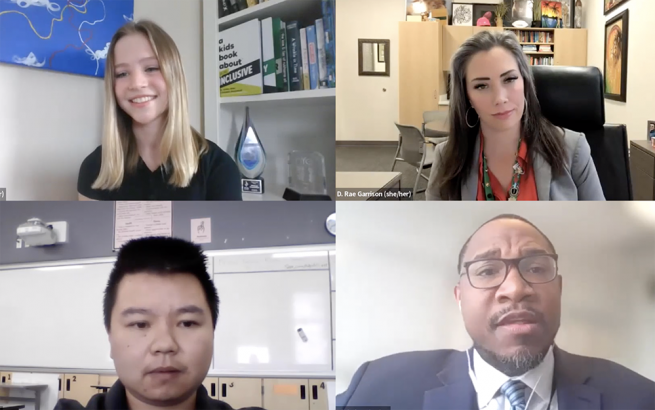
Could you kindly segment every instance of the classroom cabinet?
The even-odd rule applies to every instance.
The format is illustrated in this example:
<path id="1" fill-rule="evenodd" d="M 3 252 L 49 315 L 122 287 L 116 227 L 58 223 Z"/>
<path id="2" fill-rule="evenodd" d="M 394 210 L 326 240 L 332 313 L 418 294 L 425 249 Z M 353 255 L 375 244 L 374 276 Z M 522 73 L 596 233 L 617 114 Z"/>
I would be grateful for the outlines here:
<path id="1" fill-rule="evenodd" d="M 327 390 L 326 383 L 330 381 L 317 379 L 315 380 L 309 380 L 309 385 L 310 403 L 309 410 L 328 410 Z"/>
<path id="2" fill-rule="evenodd" d="M 10 383 L 11 381 L 12 373 L 10 372 L 0 372 L 0 383 Z"/>
<path id="3" fill-rule="evenodd" d="M 214 377 L 206 377 L 204 381 L 203 380 L 203 385 L 206 389 L 209 396 L 213 399 L 218 399 L 218 382 L 219 382 L 218 378 Z"/>
<path id="4" fill-rule="evenodd" d="M 12 373 L 8 372 L 0 372 L 0 383 L 11 383 L 11 379 Z M 6 389 L 0 388 L 0 397 L 8 397 L 9 395 L 9 389 Z"/>
<path id="5" fill-rule="evenodd" d="M 264 379 L 263 407 L 268 410 L 309 410 L 309 384 L 307 379 Z"/>
<path id="6" fill-rule="evenodd" d="M 262 379 L 240 378 L 219 378 L 218 389 L 218 399 L 229 404 L 235 409 L 249 407 L 266 407 L 262 405 Z M 266 410 L 276 410 L 271 408 Z"/>
<path id="7" fill-rule="evenodd" d="M 65 374 L 62 383 L 63 398 L 75 400 L 84 406 L 86 406 L 91 397 L 99 392 L 96 388 L 90 387 L 99 385 L 99 375 L 95 374 Z"/>
<path id="8" fill-rule="evenodd" d="M 114 384 L 118 379 L 118 377 L 114 375 L 100 375 L 99 377 L 99 381 L 98 385 L 100 386 L 104 386 L 109 387 L 113 386 Z M 103 392 L 101 391 L 96 391 L 99 392 Z"/>

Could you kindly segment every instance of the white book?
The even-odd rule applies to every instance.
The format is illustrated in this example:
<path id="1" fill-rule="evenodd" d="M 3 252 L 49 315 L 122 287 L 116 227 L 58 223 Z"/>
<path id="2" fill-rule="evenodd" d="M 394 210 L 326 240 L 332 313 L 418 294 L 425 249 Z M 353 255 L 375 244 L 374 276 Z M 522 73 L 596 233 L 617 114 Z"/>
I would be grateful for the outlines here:
<path id="1" fill-rule="evenodd" d="M 326 62 L 325 39 L 325 34 L 324 27 L 322 18 L 315 21 L 316 25 L 317 49 L 319 72 L 319 82 L 318 80 L 319 88 L 328 88 L 327 67 Z"/>
<path id="2" fill-rule="evenodd" d="M 306 29 L 301 27 L 300 31 L 301 47 L 302 63 L 302 67 L 303 89 L 306 90 L 310 90 L 310 85 L 309 62 L 308 49 L 307 42 Z"/>
<path id="3" fill-rule="evenodd" d="M 220 97 L 227 97 L 262 94 L 263 88 L 262 63 L 262 48 L 261 25 L 259 21 L 255 19 L 229 29 L 220 32 L 219 43 L 219 61 Z"/>

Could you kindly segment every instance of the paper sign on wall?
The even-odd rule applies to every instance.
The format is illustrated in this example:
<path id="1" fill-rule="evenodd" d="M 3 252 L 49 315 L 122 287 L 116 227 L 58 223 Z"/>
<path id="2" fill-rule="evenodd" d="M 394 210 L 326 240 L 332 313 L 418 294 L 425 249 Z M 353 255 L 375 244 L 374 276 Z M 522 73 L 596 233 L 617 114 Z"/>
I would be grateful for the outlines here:
<path id="1" fill-rule="evenodd" d="M 211 243 L 211 218 L 204 218 L 200 219 L 191 219 L 191 241 L 197 244 Z"/>
<path id="2" fill-rule="evenodd" d="M 118 249 L 130 240 L 149 236 L 172 236 L 172 203 L 169 201 L 116 201 L 115 206 L 114 231 L 114 249 Z"/>

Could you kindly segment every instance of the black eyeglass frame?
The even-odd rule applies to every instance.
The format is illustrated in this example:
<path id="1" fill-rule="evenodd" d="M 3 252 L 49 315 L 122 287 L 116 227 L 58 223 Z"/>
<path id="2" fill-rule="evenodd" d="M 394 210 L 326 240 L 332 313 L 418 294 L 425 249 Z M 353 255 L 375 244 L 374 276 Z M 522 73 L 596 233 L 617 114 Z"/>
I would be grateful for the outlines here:
<path id="1" fill-rule="evenodd" d="M 507 259 L 497 258 L 486 258 L 469 261 L 463 263 L 462 266 L 466 271 L 460 274 L 460 279 L 465 273 L 471 286 L 476 289 L 491 289 L 500 287 L 506 280 L 512 265 L 516 266 L 518 273 L 525 282 L 529 284 L 544 284 L 549 283 L 556 279 L 559 274 L 558 271 L 559 268 L 558 263 L 559 254 L 536 254 L 532 255 L 529 255 L 518 258 Z M 506 271 L 503 280 L 498 285 L 494 286 L 481 288 L 473 285 L 469 273 L 469 267 L 474 263 L 481 262 L 484 261 L 501 261 L 505 263 Z M 540 257 L 543 256 L 548 256 L 555 260 L 555 275 L 549 281 L 543 282 L 531 282 L 524 277 L 519 268 L 519 263 L 523 260 L 529 258 Z"/>

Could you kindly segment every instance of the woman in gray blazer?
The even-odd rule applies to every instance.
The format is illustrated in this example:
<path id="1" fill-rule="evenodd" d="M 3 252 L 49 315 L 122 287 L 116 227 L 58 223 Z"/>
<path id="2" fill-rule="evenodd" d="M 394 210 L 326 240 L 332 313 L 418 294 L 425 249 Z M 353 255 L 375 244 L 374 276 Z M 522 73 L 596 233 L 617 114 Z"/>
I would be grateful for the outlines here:
<path id="1" fill-rule="evenodd" d="M 515 35 L 510 32 L 483 31 L 469 38 L 453 56 L 451 68 L 450 125 L 450 137 L 435 148 L 433 163 L 426 193 L 426 200 L 605 200 L 587 141 L 583 134 L 557 127 L 542 116 L 529 64 Z"/>

